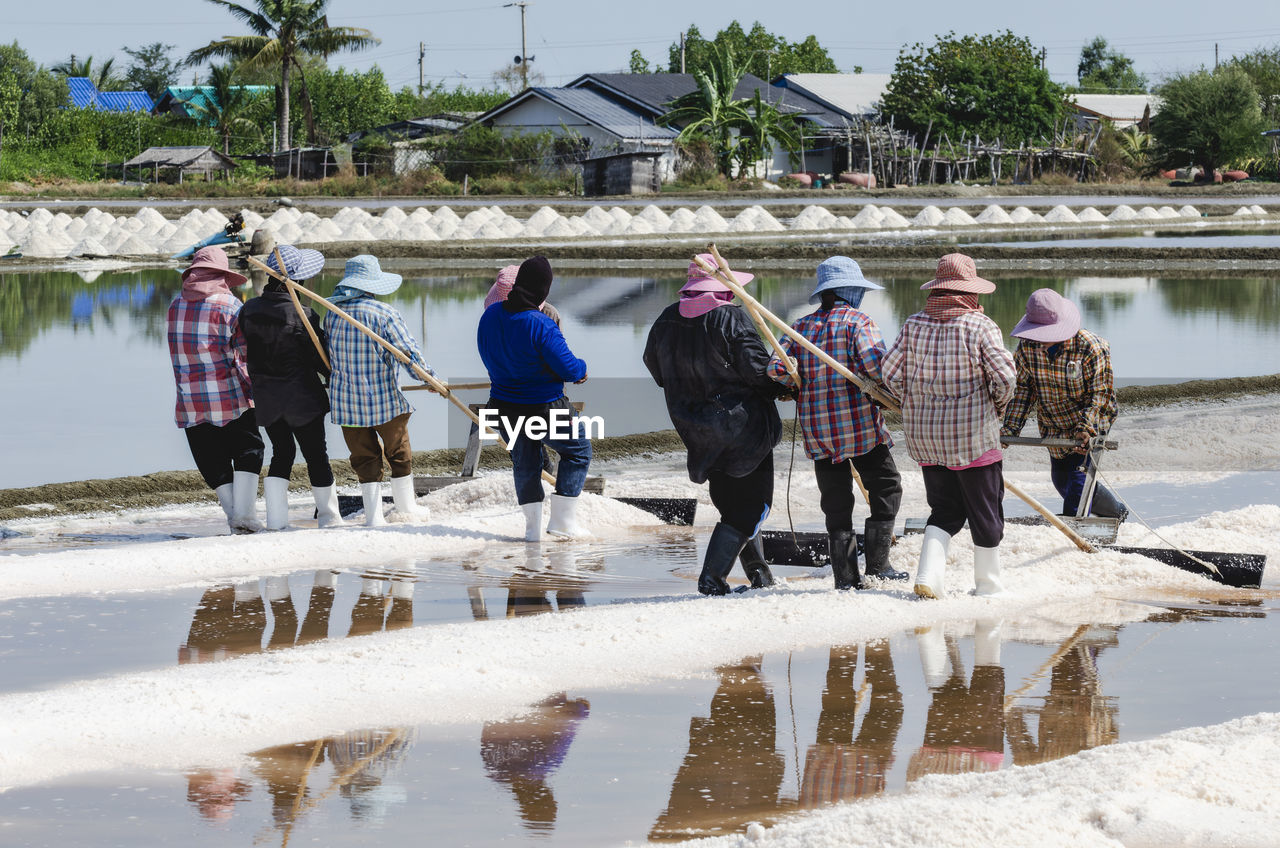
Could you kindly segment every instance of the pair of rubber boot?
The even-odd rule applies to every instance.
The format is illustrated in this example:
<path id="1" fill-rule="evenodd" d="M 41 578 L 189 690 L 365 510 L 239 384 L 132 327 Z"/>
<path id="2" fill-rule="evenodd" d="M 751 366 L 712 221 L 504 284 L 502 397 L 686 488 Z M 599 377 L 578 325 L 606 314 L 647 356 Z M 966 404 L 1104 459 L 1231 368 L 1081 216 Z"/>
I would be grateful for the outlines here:
<path id="1" fill-rule="evenodd" d="M 750 589 L 765 588 L 775 585 L 775 581 L 763 554 L 763 544 L 759 533 L 750 538 L 726 523 L 717 523 L 711 535 L 698 582 L 698 591 L 705 595 L 726 595 L 731 591 L 726 579 L 733 568 L 735 561 L 740 560 L 750 583 Z M 749 587 L 740 587 L 739 591 L 744 591 Z"/>
<path id="2" fill-rule="evenodd" d="M 944 582 L 948 549 L 952 537 L 939 527 L 928 525 L 925 530 L 914 589 L 916 596 L 932 599 L 940 599 L 945 591 Z M 1004 597 L 1009 594 L 1004 585 L 1001 572 L 998 547 L 983 547 L 975 545 L 973 559 L 975 587 L 974 595 L 986 597 Z"/>
<path id="3" fill-rule="evenodd" d="M 288 490 L 289 482 L 287 478 L 268 476 L 263 483 L 263 490 L 266 516 L 265 525 L 267 530 L 282 530 L 289 528 L 288 505 Z M 323 528 L 345 525 L 339 510 L 335 484 L 325 487 L 311 486 L 316 509 L 318 527 Z"/>
<path id="4" fill-rule="evenodd" d="M 566 539 L 578 539 L 590 537 L 590 533 L 578 523 L 577 516 L 579 498 L 552 494 L 550 498 L 550 513 L 545 532 L 549 535 Z M 520 505 L 525 518 L 525 542 L 541 542 L 543 538 L 542 516 L 543 512 L 542 501 Z"/>
<path id="5" fill-rule="evenodd" d="M 864 526 L 864 541 L 863 552 L 866 565 L 865 572 L 867 577 L 886 580 L 906 580 L 909 574 L 891 569 L 888 562 L 889 550 L 893 540 L 893 521 L 867 519 Z M 857 561 L 857 540 L 853 531 L 837 531 L 829 534 L 829 555 L 836 588 L 840 590 L 862 589 L 864 585 Z"/>
<path id="6" fill-rule="evenodd" d="M 412 475 L 391 478 L 390 484 L 398 522 L 406 522 L 426 521 L 431 514 L 428 509 L 418 504 Z M 383 511 L 381 481 L 375 482 L 361 483 L 361 491 L 364 510 L 366 527 L 382 527 L 388 524 Z"/>

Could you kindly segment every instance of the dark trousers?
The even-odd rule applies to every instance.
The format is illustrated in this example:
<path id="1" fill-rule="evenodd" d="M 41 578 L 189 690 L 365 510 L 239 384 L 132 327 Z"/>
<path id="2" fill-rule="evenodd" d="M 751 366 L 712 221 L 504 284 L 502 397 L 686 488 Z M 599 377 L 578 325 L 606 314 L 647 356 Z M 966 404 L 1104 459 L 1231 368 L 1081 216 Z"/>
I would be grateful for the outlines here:
<path id="1" fill-rule="evenodd" d="M 770 512 L 774 489 L 773 456 L 770 451 L 753 471 L 742 477 L 733 477 L 718 471 L 711 471 L 708 475 L 709 493 L 713 504 L 720 514 L 721 522 L 729 525 L 747 537 L 754 537 Z"/>
<path id="2" fill-rule="evenodd" d="M 298 427 L 292 427 L 282 418 L 265 428 L 272 446 L 272 455 L 267 476 L 289 479 L 297 452 L 295 444 L 300 447 L 306 462 L 310 485 L 314 487 L 327 487 L 333 485 L 334 477 L 329 463 L 323 413 L 310 421 Z"/>
<path id="3" fill-rule="evenodd" d="M 1003 536 L 1004 520 L 1002 504 L 1003 494 L 1002 461 L 988 465 L 954 472 L 942 466 L 926 466 L 922 468 L 927 500 L 931 510 L 927 524 L 938 527 L 951 536 L 955 536 L 968 521 L 973 544 L 980 547 L 997 547 Z"/>
<path id="4" fill-rule="evenodd" d="M 1086 471 L 1090 461 L 1088 457 L 1078 454 L 1070 454 L 1062 458 L 1051 458 L 1051 479 L 1056 489 L 1064 499 L 1062 514 L 1074 516 L 1077 512 L 1084 488 Z M 1097 481 L 1095 488 L 1093 500 L 1090 506 L 1090 514 L 1094 516 L 1116 518 L 1127 514 L 1127 510 L 1110 490 Z"/>
<path id="5" fill-rule="evenodd" d="M 342 427 L 343 438 L 351 452 L 350 461 L 360 483 L 380 482 L 383 475 L 382 464 L 384 455 L 391 468 L 392 479 L 411 475 L 412 454 L 407 428 L 410 413 L 405 413 L 376 426 L 368 427 Z"/>
<path id="6" fill-rule="evenodd" d="M 221 426 L 206 422 L 183 429 L 194 460 L 206 484 L 214 490 L 233 481 L 233 472 L 242 471 L 259 474 L 263 463 L 264 444 L 259 434 L 253 409 L 248 409 L 238 418 Z"/>
<path id="7" fill-rule="evenodd" d="M 546 438 L 539 440 L 528 439 L 522 431 L 509 441 L 515 488 L 518 504 L 540 503 L 544 497 L 541 474 L 544 469 L 543 445 L 555 451 L 559 457 L 556 473 L 555 494 L 565 497 L 579 497 L 584 486 L 592 457 L 591 442 L 585 438 Z M 546 422 L 549 427 L 562 426 L 564 418 L 558 421 L 550 417 L 552 410 L 561 410 L 572 418 L 577 417 L 567 397 L 548 404 L 514 404 L 491 400 L 487 405 L 497 410 L 502 420 L 502 433 L 505 440 L 520 417 L 537 419 Z"/>
<path id="8" fill-rule="evenodd" d="M 869 496 L 870 520 L 893 521 L 899 510 L 902 494 L 901 479 L 888 446 L 882 444 L 861 455 L 836 463 L 823 459 L 814 460 L 815 475 L 820 494 L 820 505 L 825 517 L 828 534 L 853 530 L 852 515 L 855 501 L 852 471 L 857 471 Z"/>

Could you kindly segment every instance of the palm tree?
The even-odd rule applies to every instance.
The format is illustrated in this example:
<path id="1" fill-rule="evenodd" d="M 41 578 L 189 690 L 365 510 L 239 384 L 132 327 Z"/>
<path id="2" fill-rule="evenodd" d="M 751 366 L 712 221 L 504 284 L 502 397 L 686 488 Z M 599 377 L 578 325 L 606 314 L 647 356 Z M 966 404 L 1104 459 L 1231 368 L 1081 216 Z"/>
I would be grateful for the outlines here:
<path id="1" fill-rule="evenodd" d="M 757 88 L 749 107 L 749 117 L 742 131 L 743 142 L 739 146 L 739 161 L 740 173 L 768 154 L 772 148 L 770 141 L 779 143 L 793 159 L 798 153 L 801 143 L 800 127 L 794 115 L 782 113 L 775 103 L 763 100 Z"/>
<path id="2" fill-rule="evenodd" d="M 232 67 L 225 65 L 212 65 L 207 83 L 212 90 L 206 96 L 187 100 L 185 104 L 197 119 L 216 129 L 223 139 L 223 154 L 229 155 L 230 139 L 235 129 L 242 128 L 249 129 L 259 133 L 258 125 L 243 115 L 254 101 L 255 95 L 245 87 L 234 83 Z"/>
<path id="3" fill-rule="evenodd" d="M 277 119 L 281 150 L 290 148 L 290 85 L 292 72 L 297 69 L 302 81 L 305 101 L 307 102 L 305 73 L 299 60 L 299 55 L 312 54 L 325 57 L 344 50 L 359 50 L 381 43 L 368 30 L 354 27 L 332 27 L 328 25 L 326 11 L 329 0 L 255 0 L 256 10 L 225 0 L 207 0 L 226 9 L 232 16 L 244 22 L 251 31 L 251 35 L 226 36 L 192 52 L 186 62 L 193 64 L 202 63 L 214 57 L 228 57 L 241 60 L 249 67 L 263 68 L 278 65 L 280 69 L 280 83 L 277 95 Z"/>
<path id="4" fill-rule="evenodd" d="M 734 130 L 750 125 L 750 116 L 745 108 L 748 101 L 735 99 L 734 94 L 743 73 L 735 61 L 732 50 L 712 44 L 710 60 L 706 67 L 693 73 L 698 89 L 672 101 L 670 111 L 658 118 L 658 123 L 665 125 L 683 125 L 677 140 L 682 143 L 699 136 L 708 136 L 714 147 L 721 171 L 728 177 L 737 141 Z"/>
<path id="5" fill-rule="evenodd" d="M 122 86 L 122 80 L 114 74 L 114 58 L 108 58 L 100 65 L 95 68 L 92 55 L 85 58 L 82 62 L 78 62 L 76 57 L 73 53 L 68 60 L 53 66 L 52 70 L 67 77 L 87 77 L 98 91 L 110 91 L 119 90 Z"/>

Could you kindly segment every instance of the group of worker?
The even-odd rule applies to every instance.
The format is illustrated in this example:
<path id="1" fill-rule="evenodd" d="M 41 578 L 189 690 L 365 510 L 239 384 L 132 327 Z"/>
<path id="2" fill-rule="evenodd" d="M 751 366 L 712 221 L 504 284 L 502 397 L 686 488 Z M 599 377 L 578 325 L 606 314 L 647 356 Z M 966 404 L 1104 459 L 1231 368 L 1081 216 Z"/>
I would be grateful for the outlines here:
<path id="1" fill-rule="evenodd" d="M 977 297 L 995 290 L 963 253 L 941 257 L 923 310 L 908 317 L 891 348 L 860 305 L 865 293 L 883 288 L 864 277 L 856 261 L 839 255 L 820 263 L 810 303 L 818 308 L 794 324 L 794 332 L 885 392 L 875 399 L 787 335 L 772 354 L 725 279 L 746 285 L 753 275 L 728 272 L 706 253 L 692 262 L 678 300 L 657 317 L 647 339 L 643 361 L 664 394 L 671 420 L 686 447 L 689 478 L 706 483 L 718 516 L 703 561 L 697 589 L 708 596 L 729 593 L 728 575 L 739 560 L 753 589 L 774 585 L 759 533 L 773 503 L 773 452 L 783 432 L 775 400 L 795 400 L 807 455 L 813 462 L 836 588 L 862 589 L 864 577 L 903 581 L 910 576 L 889 566 L 889 554 L 903 487 L 880 406 L 892 399 L 900 406 L 908 453 L 921 467 L 930 512 L 915 580 L 916 595 L 942 597 L 948 542 L 968 523 L 973 540 L 976 593 L 997 596 L 1005 591 L 998 554 L 1004 526 L 1001 436 L 1017 435 L 1034 408 L 1042 436 L 1070 438 L 1078 447 L 1052 450 L 1052 479 L 1071 514 L 1081 498 L 1090 441 L 1107 432 L 1117 415 L 1108 343 L 1081 327 L 1079 310 L 1049 288 L 1035 291 L 1013 335 L 1021 340 L 1015 356 L 1005 349 L 999 327 L 984 314 Z M 323 318 L 299 303 L 289 285 L 319 274 L 325 259 L 319 252 L 283 244 L 266 261 L 273 276 L 261 294 L 242 305 L 231 289 L 246 282 L 217 247 L 197 250 L 168 313 L 169 343 L 177 386 L 176 424 L 183 429 L 202 478 L 216 492 L 233 533 L 256 532 L 256 494 L 265 448 L 257 427 L 264 427 L 274 450 L 264 486 L 266 530 L 288 527 L 288 484 L 298 444 L 305 460 L 321 528 L 342 524 L 325 440 L 324 415 L 340 426 L 361 488 L 366 526 L 385 525 L 380 484 L 386 459 L 396 520 L 419 521 L 427 516 L 416 497 L 407 424 L 412 409 L 398 383 L 402 365 L 435 378 L 398 310 L 376 298 L 394 292 L 402 281 L 367 254 L 349 259 Z M 560 328 L 560 316 L 547 302 L 554 276 L 549 261 L 539 255 L 498 272 L 479 321 L 476 340 L 491 383 L 488 407 L 497 409 L 509 443 L 517 501 L 525 517 L 525 541 L 542 540 L 545 448 L 560 455 L 545 533 L 570 539 L 587 535 L 577 521 L 577 506 L 591 460 L 589 439 L 545 436 L 514 423 L 574 414 L 563 386 L 587 380 L 587 364 L 571 351 Z M 1101 485 L 1092 498 L 1094 514 L 1123 517 L 1124 507 Z M 855 482 L 864 494 L 869 512 L 861 546 L 853 529 Z"/>

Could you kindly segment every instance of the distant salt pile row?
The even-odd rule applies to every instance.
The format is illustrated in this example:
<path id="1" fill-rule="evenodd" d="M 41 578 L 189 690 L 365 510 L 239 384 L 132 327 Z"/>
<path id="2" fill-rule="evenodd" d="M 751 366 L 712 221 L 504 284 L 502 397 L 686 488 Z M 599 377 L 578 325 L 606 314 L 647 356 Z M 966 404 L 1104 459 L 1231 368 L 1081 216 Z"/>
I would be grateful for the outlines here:
<path id="1" fill-rule="evenodd" d="M 681 207 L 669 213 L 652 204 L 634 214 L 620 207 L 591 206 L 583 214 L 566 216 L 545 205 L 523 221 L 498 206 L 477 207 L 461 215 L 445 205 L 435 209 L 390 207 L 376 215 L 363 208 L 345 207 L 328 219 L 290 207 L 280 208 L 266 218 L 250 210 L 241 211 L 248 231 L 269 227 L 280 243 L 317 244 L 344 242 L 366 243 L 391 240 L 414 242 L 469 240 L 596 238 L 676 234 L 927 229 L 1024 225 L 1063 226 L 1200 219 L 1200 213 L 1193 205 L 1132 208 L 1121 204 L 1105 215 L 1092 206 L 1076 211 L 1062 204 L 1041 215 L 1021 205 L 1009 211 L 992 204 L 974 216 L 961 207 L 926 206 L 909 219 L 891 208 L 868 204 L 851 216 L 836 214 L 824 206 L 808 206 L 791 220 L 780 220 L 757 204 L 727 219 L 707 204 L 692 210 Z M 228 219 L 216 209 L 193 210 L 171 221 L 149 206 L 129 216 L 116 217 L 95 208 L 79 218 L 38 208 L 28 216 L 0 210 L 0 255 L 16 245 L 25 256 L 44 258 L 88 256 L 169 257 L 223 229 Z M 1267 210 L 1257 206 L 1241 207 L 1233 216 L 1268 216 Z"/>

